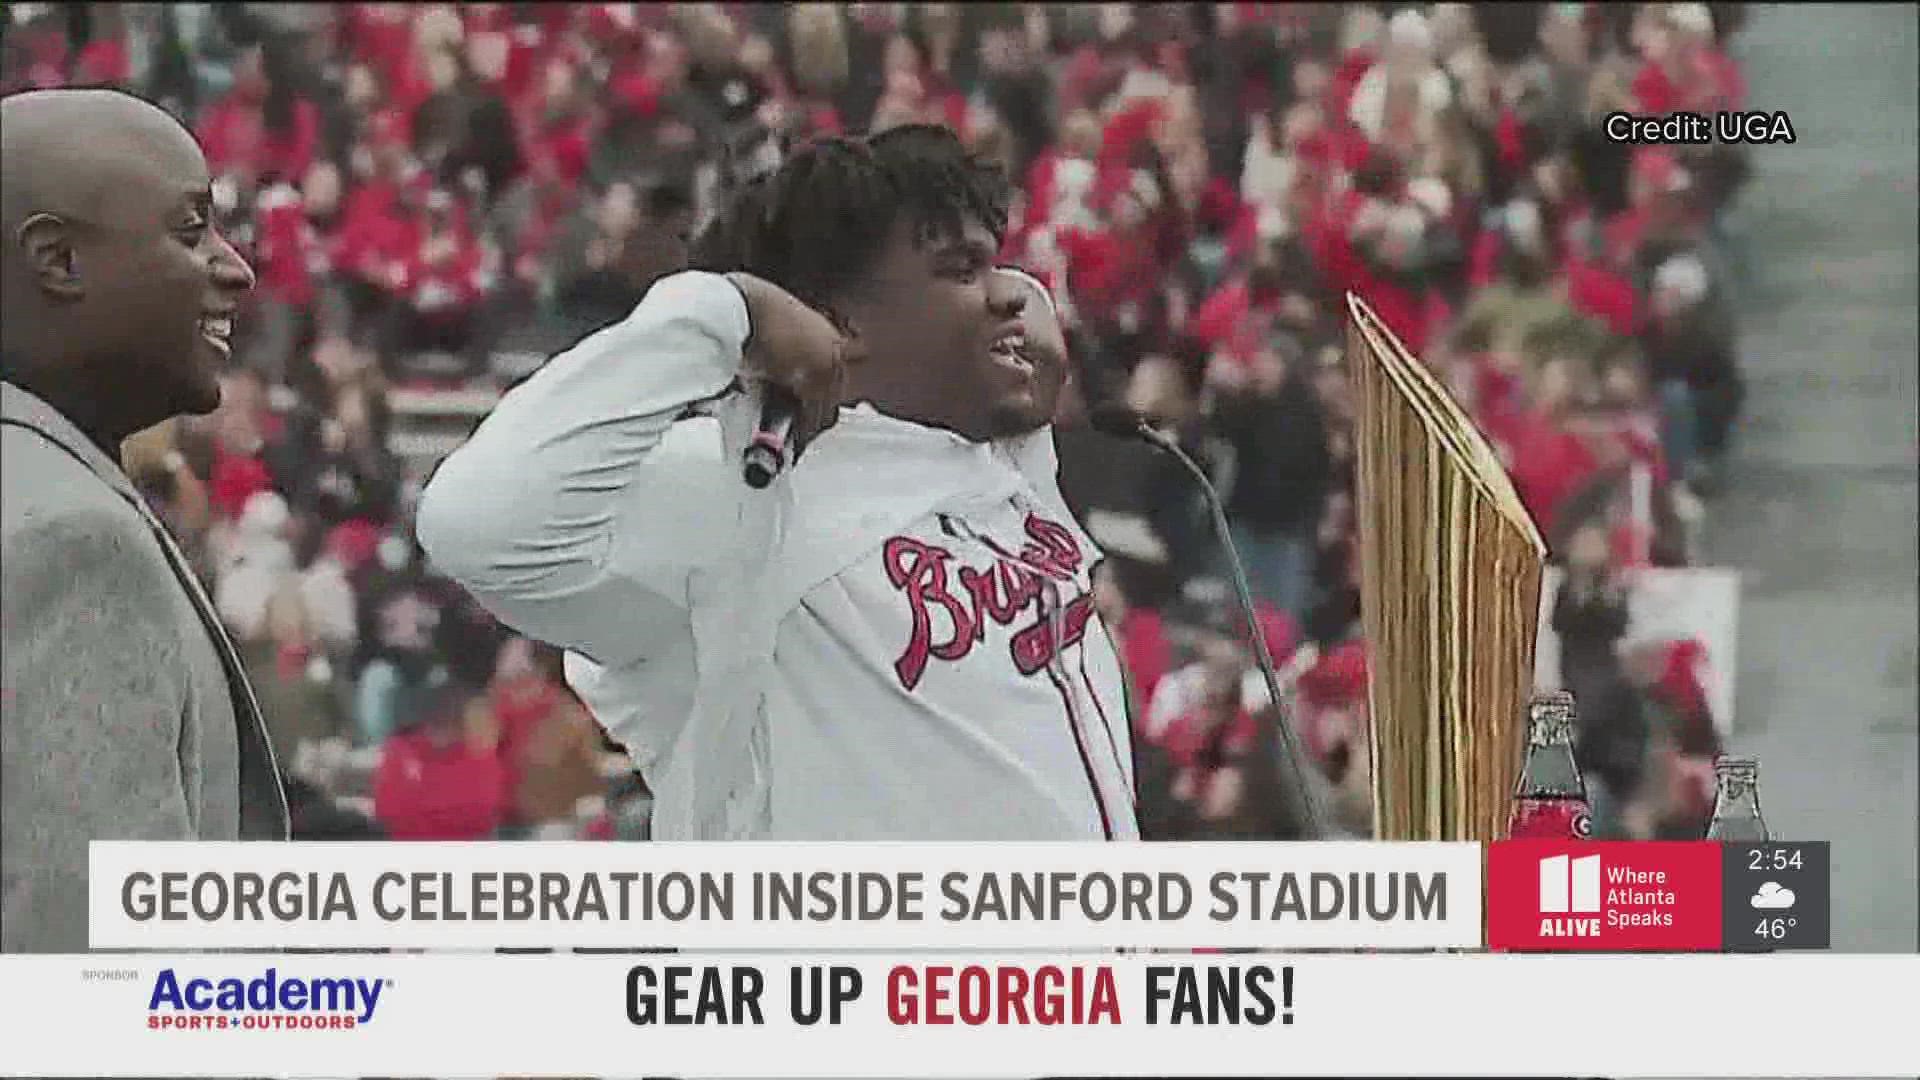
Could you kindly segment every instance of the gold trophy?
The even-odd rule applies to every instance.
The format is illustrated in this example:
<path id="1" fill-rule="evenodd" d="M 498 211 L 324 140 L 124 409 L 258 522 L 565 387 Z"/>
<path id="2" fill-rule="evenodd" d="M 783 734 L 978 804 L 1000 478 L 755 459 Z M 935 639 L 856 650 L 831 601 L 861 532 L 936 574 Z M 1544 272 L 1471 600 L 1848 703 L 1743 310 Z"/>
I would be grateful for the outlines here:
<path id="1" fill-rule="evenodd" d="M 1357 506 L 1361 547 L 1362 620 L 1370 651 L 1369 682 L 1374 837 L 1393 841 L 1491 841 L 1504 837 L 1511 788 L 1523 757 L 1546 546 L 1489 443 L 1439 381 L 1395 337 L 1364 302 L 1349 294 L 1348 364 L 1356 393 Z"/>

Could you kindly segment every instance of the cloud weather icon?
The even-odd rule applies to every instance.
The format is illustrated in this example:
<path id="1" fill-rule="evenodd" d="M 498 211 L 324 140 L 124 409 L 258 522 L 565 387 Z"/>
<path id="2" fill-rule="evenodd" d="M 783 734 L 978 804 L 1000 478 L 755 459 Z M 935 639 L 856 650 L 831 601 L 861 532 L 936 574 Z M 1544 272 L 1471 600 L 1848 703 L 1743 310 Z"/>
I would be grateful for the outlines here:
<path id="1" fill-rule="evenodd" d="M 1749 902 L 1753 908 L 1765 910 L 1784 910 L 1792 907 L 1796 898 L 1794 892 L 1776 882 L 1768 881 L 1762 885 Z"/>

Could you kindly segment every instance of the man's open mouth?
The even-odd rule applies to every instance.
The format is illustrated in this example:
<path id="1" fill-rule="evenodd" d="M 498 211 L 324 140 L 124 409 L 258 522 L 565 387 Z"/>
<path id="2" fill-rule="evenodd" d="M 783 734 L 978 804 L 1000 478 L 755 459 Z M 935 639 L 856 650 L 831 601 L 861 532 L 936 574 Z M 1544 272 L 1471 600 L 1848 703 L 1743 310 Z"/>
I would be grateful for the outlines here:
<path id="1" fill-rule="evenodd" d="M 229 315 L 203 315 L 199 321 L 200 335 L 224 355 L 231 355 L 231 339 L 233 328 L 233 318 Z"/>
<path id="2" fill-rule="evenodd" d="M 1025 336 L 1023 331 L 1014 331 L 997 337 L 989 349 L 990 356 L 1003 363 L 1031 373 L 1033 365 L 1025 354 Z"/>

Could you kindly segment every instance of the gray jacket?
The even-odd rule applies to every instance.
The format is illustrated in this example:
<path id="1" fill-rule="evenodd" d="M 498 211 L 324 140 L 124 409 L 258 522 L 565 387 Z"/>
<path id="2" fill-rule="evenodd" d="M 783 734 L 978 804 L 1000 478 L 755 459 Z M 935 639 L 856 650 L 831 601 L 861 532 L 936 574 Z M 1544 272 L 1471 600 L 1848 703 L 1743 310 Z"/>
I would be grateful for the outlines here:
<path id="1" fill-rule="evenodd" d="M 48 403 L 10 383 L 0 383 L 0 832 L 0 952 L 86 952 L 88 841 L 288 839 L 288 810 L 269 738 L 231 642 L 185 560 L 121 469 Z"/>

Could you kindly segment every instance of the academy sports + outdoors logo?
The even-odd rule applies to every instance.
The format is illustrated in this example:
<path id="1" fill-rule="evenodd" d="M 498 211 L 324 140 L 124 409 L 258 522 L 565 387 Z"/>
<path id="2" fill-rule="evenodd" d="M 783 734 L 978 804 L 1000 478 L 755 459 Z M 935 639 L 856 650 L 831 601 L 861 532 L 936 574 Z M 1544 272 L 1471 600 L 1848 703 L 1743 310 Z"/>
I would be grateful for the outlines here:
<path id="1" fill-rule="evenodd" d="M 1497 950 L 1584 950 L 1619 951 L 1718 950 L 1721 946 L 1721 856 L 1719 844 L 1695 842 L 1592 842 L 1549 840 L 1520 840 L 1493 843 L 1488 849 L 1487 884 L 1488 945 Z"/>
<path id="2" fill-rule="evenodd" d="M 147 1009 L 147 1027 L 160 1030 L 351 1030 L 373 1021 L 385 990 L 393 984 L 390 979 L 350 977 L 301 977 L 282 974 L 271 966 L 258 976 L 215 978 L 183 976 L 173 968 L 162 969 L 155 978 Z"/>

